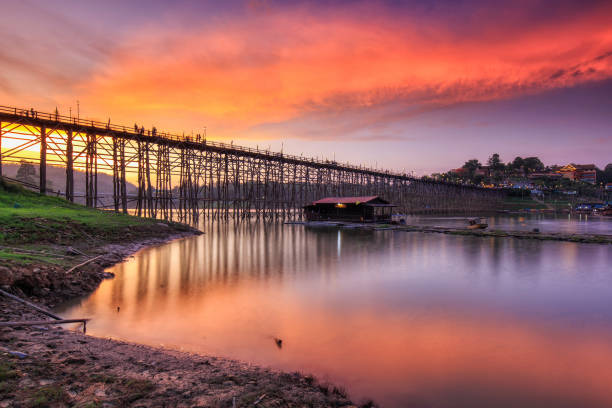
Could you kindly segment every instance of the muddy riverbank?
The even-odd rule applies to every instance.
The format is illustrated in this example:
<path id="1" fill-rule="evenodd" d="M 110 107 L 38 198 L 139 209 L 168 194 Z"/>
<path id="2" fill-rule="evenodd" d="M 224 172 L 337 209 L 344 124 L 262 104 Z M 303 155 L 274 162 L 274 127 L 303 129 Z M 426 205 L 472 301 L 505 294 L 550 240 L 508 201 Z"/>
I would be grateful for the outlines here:
<path id="1" fill-rule="evenodd" d="M 149 407 L 244 407 L 248 406 L 275 407 L 285 406 L 306 407 L 352 406 L 342 390 L 329 385 L 319 384 L 314 378 L 298 373 L 282 373 L 236 361 L 151 347 L 84 335 L 78 329 L 74 331 L 50 326 L 23 328 L 0 328 L 0 407 L 124 407 L 128 406 Z M 2 319 L 42 320 L 44 316 L 1 298 Z"/>
<path id="2" fill-rule="evenodd" d="M 62 328 L 51 325 L 28 327 L 0 327 L 0 407 L 123 407 L 127 406 L 150 407 L 242 407 L 249 406 L 272 407 L 289 406 L 302 407 L 353 406 L 342 389 L 326 384 L 321 384 L 313 377 L 299 373 L 284 373 L 232 360 L 151 347 L 114 340 L 94 337 L 83 334 L 79 325 Z M 75 250 L 88 254 L 70 256 L 70 265 L 86 264 L 74 269 L 63 260 L 62 264 L 13 262 L 8 259 L 0 268 L 0 282 L 2 289 L 43 306 L 49 307 L 92 292 L 104 278 L 114 278 L 103 270 L 107 267 L 122 261 L 140 249 L 198 233 L 192 230 L 178 232 L 171 226 L 161 225 L 156 228 L 166 232 L 165 236 L 120 243 L 107 244 L 98 248 L 90 246 Z M 51 319 L 27 306 L 0 295 L 0 321 L 38 321 Z M 75 247 L 55 245 L 44 249 L 47 256 L 71 253 Z M 373 406 L 368 401 L 364 406 Z M 12 247 L 17 254 L 19 248 Z"/>
<path id="3" fill-rule="evenodd" d="M 17 254 L 44 254 L 45 258 L 60 259 L 58 263 L 14 260 L 6 259 L 0 267 L 0 287 L 16 295 L 24 297 L 49 307 L 53 307 L 59 304 L 90 293 L 97 288 L 103 279 L 112 278 L 112 274 L 105 272 L 106 268 L 114 264 L 121 262 L 142 248 L 158 245 L 174 240 L 201 233 L 196 230 L 178 231 L 162 223 L 159 223 L 157 236 L 116 243 L 105 243 L 101 246 L 89 245 L 78 245 L 75 241 L 69 245 L 49 245 L 41 249 L 34 250 L 30 247 L 25 248 L 21 246 L 9 247 L 10 252 Z"/>

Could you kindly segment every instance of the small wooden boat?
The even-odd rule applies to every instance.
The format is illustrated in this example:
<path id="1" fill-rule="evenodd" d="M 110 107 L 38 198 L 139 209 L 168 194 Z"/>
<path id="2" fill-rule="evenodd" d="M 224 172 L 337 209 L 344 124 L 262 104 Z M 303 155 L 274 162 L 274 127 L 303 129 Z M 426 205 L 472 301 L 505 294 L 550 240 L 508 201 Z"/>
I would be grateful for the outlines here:
<path id="1" fill-rule="evenodd" d="M 607 207 L 599 211 L 598 214 L 605 216 L 612 216 L 612 206 L 607 206 Z"/>
<path id="2" fill-rule="evenodd" d="M 468 220 L 468 224 L 467 228 L 471 230 L 480 229 L 485 229 L 489 226 L 483 218 L 474 218 Z"/>

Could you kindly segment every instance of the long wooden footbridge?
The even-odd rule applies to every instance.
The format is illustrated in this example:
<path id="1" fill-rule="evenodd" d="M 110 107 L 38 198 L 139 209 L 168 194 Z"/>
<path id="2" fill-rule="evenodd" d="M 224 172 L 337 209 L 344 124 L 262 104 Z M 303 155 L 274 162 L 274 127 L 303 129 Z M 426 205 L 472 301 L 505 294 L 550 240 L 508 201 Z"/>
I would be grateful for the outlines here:
<path id="1" fill-rule="evenodd" d="M 154 217 L 189 219 L 204 215 L 221 218 L 236 217 L 300 217 L 302 206 L 323 196 L 353 196 L 380 195 L 399 205 L 399 211 L 415 213 L 433 211 L 476 211 L 493 208 L 503 195 L 498 191 L 449 183 L 421 180 L 402 174 L 332 161 L 304 157 L 210 141 L 200 135 L 182 136 L 137 127 L 129 127 L 26 109 L 0 106 L 0 176 L 3 163 L 18 163 L 23 160 L 39 165 L 39 191 L 47 193 L 47 165 L 65 167 L 65 186 L 61 192 L 69 201 L 82 196 L 86 205 L 93 207 L 105 207 L 97 188 L 99 172 L 112 174 L 113 190 L 110 207 L 123 212 L 133 209 L 136 214 Z M 75 169 L 85 172 L 85 191 L 75 193 Z M 137 185 L 137 193 L 128 195 L 128 179 Z"/>

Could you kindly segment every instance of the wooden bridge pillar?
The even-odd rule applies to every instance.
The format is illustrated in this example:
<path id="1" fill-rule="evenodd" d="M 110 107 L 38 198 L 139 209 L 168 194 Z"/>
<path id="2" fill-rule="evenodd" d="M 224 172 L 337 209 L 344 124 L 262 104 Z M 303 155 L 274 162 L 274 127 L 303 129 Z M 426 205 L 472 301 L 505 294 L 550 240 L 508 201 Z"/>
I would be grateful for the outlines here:
<path id="1" fill-rule="evenodd" d="M 41 194 L 46 194 L 46 173 L 47 139 L 46 128 L 43 124 L 40 130 L 40 141 L 41 139 L 40 148 L 40 166 L 39 173 L 40 177 L 39 182 L 39 189 Z"/>
<path id="2" fill-rule="evenodd" d="M 137 197 L 136 208 L 137 212 L 136 213 L 138 217 L 142 216 L 143 210 L 143 197 L 145 193 L 144 180 L 144 154 L 143 156 L 144 148 L 144 143 L 139 138 L 137 141 L 138 171 Z M 146 214 L 146 208 L 145 211 Z"/>
<path id="3" fill-rule="evenodd" d="M 86 137 L 86 205 L 90 207 L 97 207 L 97 139 L 95 134 L 88 133 Z"/>
<path id="4" fill-rule="evenodd" d="M 149 144 L 150 143 L 146 142 L 145 160 L 146 190 L 147 199 L 148 205 L 148 217 L 156 217 L 153 213 L 153 204 L 152 187 L 151 180 L 150 163 L 149 148 Z"/>
<path id="5" fill-rule="evenodd" d="M 121 171 L 121 188 L 120 193 L 121 191 L 122 212 L 127 215 L 127 203 L 126 180 L 126 172 L 125 149 L 125 139 L 122 139 L 120 145 L 120 149 Z"/>
<path id="6" fill-rule="evenodd" d="M 94 184 L 93 199 L 93 207 L 96 208 L 98 203 L 98 173 L 97 175 L 98 165 L 97 139 L 96 135 L 92 135 L 93 141 L 92 139 L 93 147 L 93 159 L 94 181 L 93 186 Z"/>
<path id="7" fill-rule="evenodd" d="M 74 202 L 74 188 L 73 165 L 73 134 L 72 130 L 67 130 L 66 163 L 66 176 L 65 195 L 67 200 Z"/>
<path id="8" fill-rule="evenodd" d="M 119 212 L 119 194 L 120 190 L 119 185 L 119 174 L 118 151 L 118 146 L 117 139 L 114 135 L 112 139 L 113 145 L 113 200 L 115 212 Z"/>

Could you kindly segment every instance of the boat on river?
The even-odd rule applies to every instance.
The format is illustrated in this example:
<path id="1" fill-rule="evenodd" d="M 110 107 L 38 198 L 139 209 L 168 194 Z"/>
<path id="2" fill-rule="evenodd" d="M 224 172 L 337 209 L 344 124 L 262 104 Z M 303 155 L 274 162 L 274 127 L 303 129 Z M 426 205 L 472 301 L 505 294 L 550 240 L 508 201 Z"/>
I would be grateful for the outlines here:
<path id="1" fill-rule="evenodd" d="M 608 205 L 604 207 L 599 209 L 594 210 L 594 215 L 611 216 L 612 216 L 612 205 Z"/>
<path id="2" fill-rule="evenodd" d="M 484 218 L 471 218 L 473 219 L 468 219 L 468 224 L 467 228 L 471 230 L 480 229 L 486 229 L 488 226 L 488 224 Z"/>

